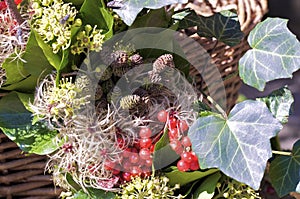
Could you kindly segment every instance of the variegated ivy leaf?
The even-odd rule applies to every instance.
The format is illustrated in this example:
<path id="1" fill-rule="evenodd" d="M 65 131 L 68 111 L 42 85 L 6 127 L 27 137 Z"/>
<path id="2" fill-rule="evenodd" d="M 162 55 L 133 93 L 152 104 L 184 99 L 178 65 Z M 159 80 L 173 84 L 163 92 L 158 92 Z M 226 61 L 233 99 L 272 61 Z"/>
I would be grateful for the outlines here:
<path id="1" fill-rule="evenodd" d="M 299 193 L 300 175 L 300 140 L 299 140 L 294 144 L 291 156 L 283 155 L 278 156 L 271 162 L 270 169 L 270 177 L 272 184 L 276 191 L 279 196 L 282 197 L 290 193 L 290 192 L 294 192 L 298 191 Z"/>
<path id="2" fill-rule="evenodd" d="M 241 59 L 239 63 L 239 74 L 243 81 L 247 84 L 258 89 L 258 90 L 263 91 L 266 83 L 272 80 L 283 78 L 291 78 L 293 72 L 297 71 L 300 67 L 300 44 L 294 35 L 288 30 L 287 25 L 288 20 L 276 18 L 267 18 L 266 20 L 258 24 L 249 34 L 248 41 L 252 49 L 247 52 Z"/>
<path id="3" fill-rule="evenodd" d="M 154 9 L 158 9 L 163 7 L 169 5 L 177 3 L 187 3 L 187 0 L 163 0 L 165 1 L 157 0 L 122 0 L 124 1 L 117 0 L 113 0 L 119 5 L 118 7 L 120 8 L 114 10 L 122 19 L 126 24 L 130 26 L 134 21 L 140 11 L 144 8 Z"/>
<path id="4" fill-rule="evenodd" d="M 270 142 L 270 138 L 274 137 L 280 130 L 282 126 L 279 121 L 274 118 L 264 103 L 250 100 L 247 100 L 236 105 L 232 110 L 227 118 L 217 114 L 201 117 L 190 127 L 188 134 L 192 143 L 192 149 L 197 154 L 201 169 L 212 168 L 217 168 L 227 175 L 256 189 L 258 189 L 262 178 L 264 174 L 267 161 L 272 155 L 272 152 Z"/>
<path id="5" fill-rule="evenodd" d="M 262 98 L 257 98 L 258 101 L 261 101 L 265 103 L 275 118 L 276 118 L 283 124 L 287 123 L 288 122 L 288 118 L 291 112 L 292 105 L 294 101 L 294 99 L 291 92 L 288 88 L 284 87 L 271 93 L 269 96 Z"/>

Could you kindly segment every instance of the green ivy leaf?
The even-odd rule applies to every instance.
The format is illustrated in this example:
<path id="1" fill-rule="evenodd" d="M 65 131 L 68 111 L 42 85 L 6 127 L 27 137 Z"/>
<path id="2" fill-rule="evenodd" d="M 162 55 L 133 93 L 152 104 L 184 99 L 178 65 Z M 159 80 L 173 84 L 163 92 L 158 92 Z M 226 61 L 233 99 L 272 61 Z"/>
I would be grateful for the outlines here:
<path id="1" fill-rule="evenodd" d="M 84 24 L 89 24 L 92 26 L 97 25 L 97 29 L 102 29 L 106 37 L 106 39 L 109 39 L 113 34 L 113 27 L 114 19 L 112 15 L 110 13 L 105 7 L 103 0 L 85 0 L 81 8 L 80 9 L 80 14 L 82 15 L 82 19 Z"/>
<path id="2" fill-rule="evenodd" d="M 122 19 L 128 26 L 131 26 L 138 14 L 143 8 L 154 9 L 158 9 L 163 7 L 167 5 L 170 5 L 176 3 L 187 3 L 187 0 L 167 0 L 163 1 L 155 0 L 139 1 L 133 0 L 127 0 L 122 2 L 123 5 L 122 5 L 121 9 L 114 9 L 114 10 Z"/>
<path id="3" fill-rule="evenodd" d="M 193 196 L 198 199 L 209 199 L 213 198 L 217 184 L 222 175 L 221 176 L 220 172 L 218 172 L 209 176 L 205 179 L 194 193 Z"/>
<path id="4" fill-rule="evenodd" d="M 176 184 L 180 184 L 180 186 L 183 186 L 191 182 L 198 180 L 207 176 L 218 171 L 218 169 L 210 169 L 206 171 L 200 171 L 184 172 L 178 171 L 177 167 L 171 167 L 173 170 L 170 172 L 165 172 L 165 174 L 169 179 L 170 180 L 169 183 L 172 187 L 173 186 Z"/>
<path id="5" fill-rule="evenodd" d="M 237 104 L 232 110 L 227 118 L 224 118 L 220 115 L 212 115 L 204 117 L 200 117 L 190 128 L 188 134 L 192 143 L 193 151 L 197 154 L 201 168 L 218 168 L 227 175 L 256 189 L 258 189 L 265 170 L 267 160 L 271 157 L 272 153 L 270 143 L 270 138 L 274 137 L 280 130 L 283 126 L 272 115 L 264 103 L 250 100 L 245 101 Z"/>
<path id="6" fill-rule="evenodd" d="M 31 124 L 32 117 L 32 113 L 28 111 L 25 107 L 23 103 L 26 103 L 26 99 L 30 98 L 31 95 L 28 95 L 15 92 L 12 92 L 6 96 L 2 97 L 0 101 L 0 126 L 1 130 L 25 152 L 34 153 L 42 155 L 51 153 L 57 149 L 58 147 L 54 140 L 56 139 L 57 131 L 51 131 L 42 124 L 38 123 L 33 126 Z"/>
<path id="7" fill-rule="evenodd" d="M 179 27 L 183 29 L 188 28 L 193 26 L 197 26 L 198 31 L 197 32 L 199 36 L 211 38 L 215 38 L 219 41 L 223 42 L 230 46 L 234 46 L 238 44 L 243 39 L 244 35 L 240 28 L 240 24 L 237 17 L 237 14 L 229 11 L 223 11 L 219 13 L 215 13 L 214 15 L 208 17 L 197 15 L 195 11 L 191 11 L 183 10 L 184 13 L 175 15 L 175 20 L 180 20 Z"/>
<path id="8" fill-rule="evenodd" d="M 257 98 L 256 100 L 260 101 L 265 103 L 275 118 L 276 118 L 283 124 L 287 123 L 288 122 L 288 118 L 291 112 L 292 105 L 294 101 L 294 99 L 291 92 L 288 88 L 284 87 L 271 93 L 269 96 L 262 98 Z"/>
<path id="9" fill-rule="evenodd" d="M 297 71 L 300 67 L 299 63 L 300 61 L 300 44 L 294 35 L 288 30 L 287 25 L 288 20 L 277 18 L 268 18 L 256 26 L 249 34 L 248 41 L 252 49 L 247 52 L 239 61 L 239 72 L 240 76 L 245 83 L 263 92 L 266 82 L 277 79 L 284 78 L 291 78 L 293 72 Z"/>
<path id="10" fill-rule="evenodd" d="M 290 193 L 291 192 L 299 191 L 299 187 L 298 185 L 300 181 L 300 140 L 299 140 L 293 145 L 292 155 L 290 156 L 281 155 L 276 157 L 271 163 L 270 168 L 270 173 L 269 173 L 272 185 L 275 189 L 279 196 L 282 197 Z"/>

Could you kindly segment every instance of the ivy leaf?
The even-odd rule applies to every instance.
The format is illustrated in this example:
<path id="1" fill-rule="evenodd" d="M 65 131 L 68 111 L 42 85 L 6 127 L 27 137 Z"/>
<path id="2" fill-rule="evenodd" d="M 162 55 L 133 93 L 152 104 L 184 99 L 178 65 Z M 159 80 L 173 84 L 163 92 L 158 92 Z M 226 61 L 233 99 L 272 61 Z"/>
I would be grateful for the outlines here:
<path id="1" fill-rule="evenodd" d="M 234 46 L 238 44 L 243 39 L 244 35 L 240 28 L 240 24 L 237 17 L 236 13 L 228 11 L 223 11 L 219 13 L 215 13 L 214 15 L 207 17 L 198 15 L 192 10 L 187 14 L 187 10 L 184 11 L 184 13 L 173 16 L 174 19 L 180 20 L 179 27 L 183 29 L 188 28 L 193 26 L 197 26 L 198 31 L 197 32 L 199 36 L 211 38 L 215 38 L 220 41 L 230 46 Z"/>
<path id="2" fill-rule="evenodd" d="M 173 186 L 176 184 L 180 184 L 180 186 L 183 186 L 191 182 L 198 180 L 207 176 L 218 171 L 218 169 L 210 169 L 206 171 L 201 171 L 183 172 L 180 171 L 176 168 L 175 168 L 170 172 L 165 172 L 165 174 L 169 179 L 170 180 L 169 183 L 172 187 Z M 173 168 L 172 166 L 171 168 Z"/>
<path id="3" fill-rule="evenodd" d="M 170 5 L 176 3 L 187 3 L 187 0 L 167 0 L 163 1 L 155 0 L 139 1 L 133 0 L 125 0 L 125 1 L 121 3 L 123 4 L 121 8 L 122 9 L 114 9 L 114 10 L 122 19 L 128 26 L 131 26 L 138 14 L 143 8 L 154 9 L 158 9 L 163 7 L 167 5 Z"/>
<path id="4" fill-rule="evenodd" d="M 205 179 L 194 193 L 195 197 L 198 199 L 209 199 L 213 198 L 217 184 L 222 175 L 221 176 L 220 172 L 218 172 L 209 176 Z"/>
<path id="5" fill-rule="evenodd" d="M 12 92 L 6 96 L 2 97 L 0 101 L 0 126 L 1 130 L 25 152 L 40 154 L 41 155 L 48 154 L 54 151 L 58 148 L 57 144 L 53 141 L 56 139 L 57 131 L 51 131 L 42 124 L 38 123 L 33 126 L 31 124 L 32 117 L 32 113 L 27 110 L 24 105 L 23 102 L 25 103 L 26 101 L 26 94 L 21 94 L 16 92 Z M 29 94 L 27 97 L 31 97 Z M 19 100 L 21 96 L 22 100 Z"/>
<path id="6" fill-rule="evenodd" d="M 290 193 L 291 192 L 299 191 L 300 173 L 300 140 L 299 140 L 293 145 L 292 155 L 290 156 L 281 155 L 276 157 L 275 158 L 271 163 L 270 167 L 270 171 L 269 175 L 271 180 L 272 185 L 275 189 L 279 196 L 282 197 Z"/>
<path id="7" fill-rule="evenodd" d="M 291 78 L 293 72 L 297 71 L 300 67 L 300 44 L 294 35 L 288 30 L 287 25 L 288 20 L 277 18 L 267 18 L 266 20 L 256 25 L 249 35 L 248 41 L 252 49 L 247 52 L 239 61 L 239 72 L 240 76 L 245 83 L 263 92 L 266 82 L 273 80 L 283 78 Z"/>
<path id="8" fill-rule="evenodd" d="M 192 143 L 193 151 L 197 154 L 201 169 L 212 168 L 217 168 L 227 175 L 256 189 L 260 187 L 260 182 L 264 174 L 267 161 L 271 156 L 272 154 L 270 142 L 270 138 L 274 137 L 280 130 L 283 126 L 272 115 L 265 104 L 261 102 L 249 100 L 237 104 L 232 110 L 227 118 L 224 118 L 220 115 L 216 115 L 216 114 L 199 118 L 189 129 L 188 135 Z"/>
<path id="9" fill-rule="evenodd" d="M 276 118 L 283 124 L 287 123 L 288 122 L 288 118 L 291 112 L 292 105 L 294 101 L 294 99 L 291 92 L 288 88 L 284 87 L 271 93 L 269 96 L 262 98 L 257 98 L 256 100 L 260 101 L 265 103 L 275 118 Z"/>
<path id="10" fill-rule="evenodd" d="M 89 195 L 82 190 L 79 191 L 74 194 L 74 199 L 115 199 L 116 197 L 116 195 L 112 192 L 108 192 L 103 190 L 91 188 L 87 188 L 88 192 L 89 190 L 90 195 Z"/>

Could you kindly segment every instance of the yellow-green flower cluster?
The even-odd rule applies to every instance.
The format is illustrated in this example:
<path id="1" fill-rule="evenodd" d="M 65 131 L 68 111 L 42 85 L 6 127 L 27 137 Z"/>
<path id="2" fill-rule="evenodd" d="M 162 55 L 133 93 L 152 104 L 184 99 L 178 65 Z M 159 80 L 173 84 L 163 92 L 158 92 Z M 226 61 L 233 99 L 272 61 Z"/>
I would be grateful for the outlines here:
<path id="1" fill-rule="evenodd" d="M 71 28 L 75 23 L 81 26 L 81 19 L 75 19 L 78 12 L 74 6 L 70 3 L 65 3 L 61 0 L 37 0 L 32 4 L 32 8 L 34 13 L 33 17 L 34 21 L 33 20 L 33 25 L 35 29 L 39 34 L 45 42 L 51 45 L 54 53 L 57 53 L 60 49 L 64 50 L 68 48 L 71 44 Z"/>
<path id="2" fill-rule="evenodd" d="M 102 45 L 104 41 L 104 37 L 106 37 L 100 33 L 102 33 L 102 30 L 101 29 L 97 29 L 97 26 L 92 27 L 91 25 L 86 25 L 83 30 L 78 33 L 76 37 L 76 41 L 74 45 L 72 45 L 71 49 L 71 53 L 74 54 L 79 54 L 86 51 L 87 49 L 91 51 L 95 51 L 98 52 L 102 49 Z"/>
<path id="3" fill-rule="evenodd" d="M 39 120 L 46 120 L 50 126 L 58 128 L 62 126 L 67 126 L 71 122 L 76 111 L 80 110 L 81 107 L 89 103 L 89 95 L 82 95 L 84 87 L 80 87 L 72 82 L 72 78 L 65 78 L 60 81 L 59 85 L 56 85 L 55 80 L 53 76 L 48 76 L 50 77 L 45 79 L 38 88 L 36 93 L 34 102 L 31 106 L 33 113 L 37 118 Z"/>
<path id="4" fill-rule="evenodd" d="M 153 176 L 142 179 L 141 177 L 132 178 L 132 181 L 128 183 L 121 186 L 122 189 L 119 196 L 117 197 L 120 199 L 163 199 L 174 198 L 179 199 L 184 197 L 182 195 L 174 196 L 174 192 L 175 190 L 180 188 L 180 187 L 177 183 L 174 187 L 170 187 L 168 183 L 169 183 L 169 179 L 167 177 L 163 176 Z"/>
<path id="5" fill-rule="evenodd" d="M 259 195 L 259 193 L 250 187 L 244 184 L 234 180 L 227 180 L 223 182 L 225 183 L 219 183 L 218 182 L 217 187 L 220 197 L 231 199 L 261 199 L 261 197 Z"/>

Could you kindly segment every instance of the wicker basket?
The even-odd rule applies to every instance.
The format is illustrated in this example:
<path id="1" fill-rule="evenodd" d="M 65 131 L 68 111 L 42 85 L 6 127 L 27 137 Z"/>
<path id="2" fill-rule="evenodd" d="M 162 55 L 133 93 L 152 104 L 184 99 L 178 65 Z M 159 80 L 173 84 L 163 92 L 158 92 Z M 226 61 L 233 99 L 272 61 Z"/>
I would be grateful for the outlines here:
<path id="1" fill-rule="evenodd" d="M 40 199 L 57 198 L 61 191 L 59 188 L 54 188 L 50 175 L 44 175 L 44 169 L 46 161 L 46 156 L 26 155 L 11 141 L 2 133 L 0 133 L 0 198 L 5 198 L 9 199 L 13 198 Z M 224 85 L 226 90 L 227 106 L 227 110 L 231 109 L 235 103 L 238 96 L 238 91 L 240 87 L 240 80 L 237 71 L 237 64 L 240 58 L 249 48 L 245 36 L 245 38 L 239 45 L 232 47 L 227 46 L 219 42 L 197 36 L 194 32 L 190 32 L 190 37 L 194 39 L 202 45 L 210 54 L 212 58 L 212 62 L 216 65 L 224 81 Z M 201 14 L 204 15 L 208 15 L 213 11 L 218 11 L 226 9 L 237 9 L 242 29 L 246 36 L 247 36 L 252 28 L 260 21 L 267 10 L 267 0 L 209 0 L 203 1 L 199 0 L 195 0 L 183 6 L 186 7 L 191 7 Z M 201 74 L 199 78 L 201 88 L 205 90 L 206 85 L 201 83 Z M 191 73 L 193 76 L 196 72 L 191 69 Z"/>

